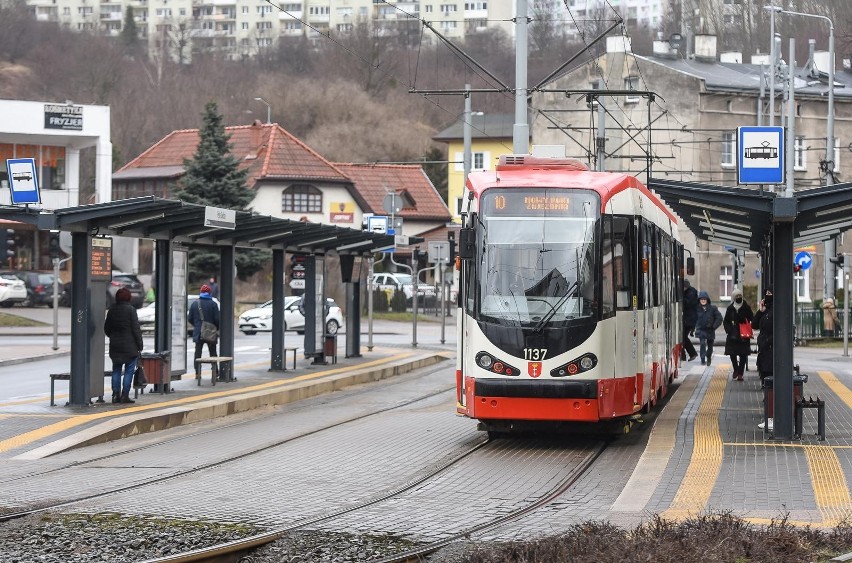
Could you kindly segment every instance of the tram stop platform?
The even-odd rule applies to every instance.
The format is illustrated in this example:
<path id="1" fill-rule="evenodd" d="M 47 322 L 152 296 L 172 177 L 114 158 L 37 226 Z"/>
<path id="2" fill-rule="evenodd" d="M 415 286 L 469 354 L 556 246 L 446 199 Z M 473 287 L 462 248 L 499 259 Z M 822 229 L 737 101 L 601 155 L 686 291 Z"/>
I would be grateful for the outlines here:
<path id="1" fill-rule="evenodd" d="M 744 381 L 732 380 L 732 365 L 727 357 L 716 355 L 711 366 L 700 366 L 697 361 L 683 363 L 678 388 L 654 421 L 646 447 L 608 508 L 613 523 L 634 524 L 654 513 L 673 521 L 713 513 L 731 513 L 758 525 L 786 519 L 791 523 L 816 527 L 832 527 L 852 516 L 850 489 L 852 477 L 852 364 L 840 348 L 822 349 L 798 347 L 794 354 L 795 362 L 808 378 L 801 391 L 804 398 L 825 401 L 825 441 L 818 434 L 817 410 L 803 409 L 801 437 L 794 440 L 776 440 L 763 430 L 764 412 L 764 390 L 755 368 L 755 355 L 749 357 L 751 371 L 746 372 Z"/>
<path id="2" fill-rule="evenodd" d="M 113 404 L 110 400 L 110 379 L 105 377 L 106 402 L 83 406 L 67 406 L 69 381 L 56 381 L 56 406 L 49 406 L 49 373 L 38 374 L 44 381 L 45 394 L 0 402 L 0 459 L 32 460 L 45 458 L 70 449 L 117 440 L 133 435 L 160 430 L 266 407 L 285 404 L 350 386 L 376 381 L 446 361 L 453 356 L 448 350 L 409 349 L 389 346 L 376 346 L 370 351 L 362 350 L 360 357 L 345 358 L 341 353 L 335 363 L 313 364 L 311 359 L 299 356 L 294 370 L 291 356 L 285 371 L 269 371 L 269 360 L 234 364 L 235 381 L 218 380 L 213 386 L 210 363 L 203 366 L 200 385 L 193 371 L 171 381 L 169 393 L 162 393 L 149 383 L 144 392 L 135 397 L 135 404 Z M 26 370 L 26 347 L 20 347 L 3 359 L 5 365 L 19 364 L 21 370 Z M 33 350 L 30 359 L 53 357 L 68 350 L 37 353 Z"/>

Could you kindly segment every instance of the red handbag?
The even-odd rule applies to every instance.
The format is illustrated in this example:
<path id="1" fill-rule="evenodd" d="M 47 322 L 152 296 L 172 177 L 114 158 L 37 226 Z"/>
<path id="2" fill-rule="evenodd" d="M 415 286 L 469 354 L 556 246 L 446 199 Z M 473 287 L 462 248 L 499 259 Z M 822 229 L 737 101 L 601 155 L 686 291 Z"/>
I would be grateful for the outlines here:
<path id="1" fill-rule="evenodd" d="M 741 338 L 746 339 L 751 339 L 753 336 L 753 330 L 750 322 L 744 321 L 739 324 L 739 333 Z"/>

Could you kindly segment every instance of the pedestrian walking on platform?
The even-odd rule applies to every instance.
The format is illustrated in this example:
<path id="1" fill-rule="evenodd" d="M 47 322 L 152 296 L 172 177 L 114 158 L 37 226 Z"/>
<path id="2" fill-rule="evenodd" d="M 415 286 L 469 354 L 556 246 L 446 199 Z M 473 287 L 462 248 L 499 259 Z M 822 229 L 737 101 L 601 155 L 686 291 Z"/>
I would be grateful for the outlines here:
<path id="1" fill-rule="evenodd" d="M 742 290 L 735 288 L 732 294 L 732 303 L 727 307 L 723 322 L 724 329 L 726 333 L 725 354 L 730 357 L 733 367 L 733 380 L 742 381 L 748 357 L 751 352 L 751 324 L 754 317 L 754 313 L 749 305 L 744 299 Z"/>
<path id="2" fill-rule="evenodd" d="M 773 293 L 771 287 L 767 287 L 764 292 L 764 296 L 759 305 L 758 311 L 756 311 L 752 323 L 753 330 L 760 330 L 757 339 L 758 350 L 757 361 L 757 366 L 762 383 L 765 378 L 773 375 Z"/>
<path id="3" fill-rule="evenodd" d="M 687 360 L 688 353 L 688 361 L 694 360 L 697 356 L 695 348 L 689 337 L 694 334 L 696 324 L 698 301 L 698 294 L 696 290 L 687 279 L 683 279 L 683 308 L 682 317 L 683 323 L 681 360 Z"/>
<path id="4" fill-rule="evenodd" d="M 139 357 L 143 349 L 142 334 L 135 307 L 130 303 L 132 297 L 130 291 L 123 287 L 118 290 L 115 297 L 115 302 L 109 309 L 106 316 L 104 327 L 105 334 L 109 339 L 109 356 L 113 363 L 112 372 L 112 403 L 134 403 L 129 394 Z M 122 367 L 124 372 L 122 382 Z"/>
<path id="5" fill-rule="evenodd" d="M 217 332 L 220 326 L 220 313 L 218 305 L 213 299 L 211 293 L 211 289 L 209 285 L 203 284 L 200 289 L 199 298 L 190 307 L 188 313 L 188 321 L 193 327 L 193 340 L 195 344 L 194 360 L 201 358 L 204 344 L 207 343 L 210 356 L 213 357 L 217 356 L 217 337 L 205 340 L 202 336 L 202 325 L 205 323 L 213 323 Z M 197 377 L 201 375 L 201 364 L 195 361 L 195 373 Z"/>
<path id="6" fill-rule="evenodd" d="M 708 292 L 701 290 L 698 295 L 698 306 L 696 319 L 695 334 L 699 338 L 700 344 L 699 352 L 702 365 L 710 365 L 712 359 L 715 337 L 715 332 L 722 324 L 723 320 L 722 316 L 717 307 L 711 304 Z"/>
<path id="7" fill-rule="evenodd" d="M 833 298 L 830 297 L 825 299 L 822 305 L 823 312 L 824 336 L 831 337 L 836 337 L 836 329 L 839 323 L 836 305 Z"/>

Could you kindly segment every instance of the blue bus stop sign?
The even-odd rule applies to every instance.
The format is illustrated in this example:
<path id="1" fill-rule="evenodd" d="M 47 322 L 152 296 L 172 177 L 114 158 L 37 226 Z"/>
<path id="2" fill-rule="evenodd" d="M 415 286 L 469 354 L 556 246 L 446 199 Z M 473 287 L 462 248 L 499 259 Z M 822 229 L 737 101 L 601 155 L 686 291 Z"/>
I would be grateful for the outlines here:
<path id="1" fill-rule="evenodd" d="M 738 127 L 738 184 L 784 184 L 784 129 L 780 127 Z"/>

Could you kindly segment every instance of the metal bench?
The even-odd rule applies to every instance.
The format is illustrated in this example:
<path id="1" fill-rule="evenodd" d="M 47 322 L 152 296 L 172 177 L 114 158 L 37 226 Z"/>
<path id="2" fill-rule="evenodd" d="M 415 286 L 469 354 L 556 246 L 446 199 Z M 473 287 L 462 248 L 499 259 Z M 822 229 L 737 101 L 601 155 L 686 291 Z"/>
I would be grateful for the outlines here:
<path id="1" fill-rule="evenodd" d="M 49 374 L 51 383 L 50 400 L 50 406 L 55 406 L 55 381 L 60 380 L 70 382 L 71 376 L 70 372 L 65 372 L 61 373 L 55 373 Z M 104 371 L 104 378 L 112 378 L 112 371 Z M 98 398 L 98 403 L 104 403 L 103 395 Z"/>
<path id="2" fill-rule="evenodd" d="M 211 370 L 212 374 L 211 378 L 213 387 L 217 383 L 219 371 L 221 366 L 224 365 L 226 369 L 227 377 L 226 381 L 230 382 L 237 380 L 233 375 L 233 357 L 225 356 L 212 356 L 195 359 L 195 363 L 201 365 L 211 363 Z M 197 384 L 201 386 L 201 376 L 199 372 L 196 376 Z"/>

